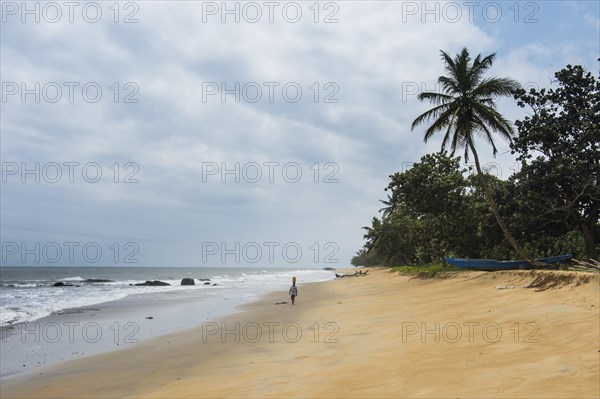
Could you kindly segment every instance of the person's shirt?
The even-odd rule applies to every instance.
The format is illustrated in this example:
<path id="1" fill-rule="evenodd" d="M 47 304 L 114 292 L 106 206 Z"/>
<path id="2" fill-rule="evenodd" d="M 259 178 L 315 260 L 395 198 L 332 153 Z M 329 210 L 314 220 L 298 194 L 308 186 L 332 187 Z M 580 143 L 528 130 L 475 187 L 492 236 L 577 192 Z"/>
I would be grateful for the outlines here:
<path id="1" fill-rule="evenodd" d="M 293 287 L 292 285 L 289 291 L 290 295 L 297 296 L 297 288 L 294 284 Z"/>

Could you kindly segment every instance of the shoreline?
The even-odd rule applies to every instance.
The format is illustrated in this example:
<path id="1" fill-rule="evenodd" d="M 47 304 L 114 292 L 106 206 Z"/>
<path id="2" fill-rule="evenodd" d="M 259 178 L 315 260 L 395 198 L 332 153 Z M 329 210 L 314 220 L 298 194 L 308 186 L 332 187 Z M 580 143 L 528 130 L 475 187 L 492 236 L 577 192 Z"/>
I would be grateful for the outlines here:
<path id="1" fill-rule="evenodd" d="M 75 306 L 35 320 L 3 327 L 0 331 L 0 345 L 2 352 L 0 367 L 0 377 L 3 382 L 22 375 L 31 375 L 44 370 L 49 366 L 98 354 L 111 352 L 138 345 L 146 340 L 172 333 L 199 325 L 203 322 L 239 311 L 238 306 L 252 301 L 266 293 L 275 292 L 276 286 L 269 284 L 259 287 L 255 285 L 232 287 L 222 284 L 218 287 L 151 292 L 129 294 L 123 298 L 108 301 L 86 306 Z M 287 278 L 282 288 L 286 289 Z"/>
<path id="2" fill-rule="evenodd" d="M 599 276 L 595 274 L 574 274 L 570 272 L 466 272 L 425 280 L 399 275 L 388 270 L 371 269 L 369 276 L 300 285 L 297 305 L 274 305 L 284 297 L 282 293 L 272 293 L 239 307 L 239 312 L 215 319 L 202 325 L 144 341 L 132 347 L 51 366 L 38 375 L 15 377 L 2 382 L 1 397 L 385 397 L 597 397 L 600 392 Z"/>
<path id="3" fill-rule="evenodd" d="M 205 292 L 189 292 L 178 297 L 162 292 L 151 294 L 138 294 L 89 306 L 69 308 L 33 321 L 2 327 L 0 334 L 0 344 L 2 348 L 2 361 L 0 365 L 0 376 L 4 381 L 23 375 L 29 375 L 52 365 L 97 354 L 108 353 L 136 345 L 146 340 L 165 335 L 190 327 L 212 318 L 235 313 L 236 307 L 248 300 L 247 298 L 207 297 Z"/>

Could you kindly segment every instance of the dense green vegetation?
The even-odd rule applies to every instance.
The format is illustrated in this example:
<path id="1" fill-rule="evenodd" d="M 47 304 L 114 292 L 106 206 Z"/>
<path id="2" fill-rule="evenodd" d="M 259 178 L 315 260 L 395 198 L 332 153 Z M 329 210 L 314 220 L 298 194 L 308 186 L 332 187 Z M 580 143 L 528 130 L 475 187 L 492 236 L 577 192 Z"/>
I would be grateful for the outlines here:
<path id="1" fill-rule="evenodd" d="M 442 52 L 448 76 L 439 78 L 443 93 L 422 93 L 420 99 L 433 102 L 436 106 L 416 119 L 412 127 L 433 119 L 432 125 L 424 132 L 426 140 L 439 131 L 445 134 L 441 152 L 426 155 L 408 170 L 391 175 L 380 218 L 374 217 L 364 236 L 365 244 L 352 260 L 353 265 L 426 265 L 439 264 L 444 256 L 504 259 L 541 257 L 570 252 L 580 258 L 598 258 L 600 238 L 600 81 L 579 66 L 568 66 L 555 74 L 557 88 L 525 91 L 519 88 L 514 81 L 504 78 L 484 78 L 483 74 L 491 65 L 494 56 L 470 58 L 467 50 L 453 58 Z M 508 141 L 521 167 L 505 181 L 483 172 L 479 162 L 473 138 L 478 135 L 488 140 L 495 154 L 494 134 Z M 518 134 L 495 109 L 493 97 L 512 93 L 519 106 L 529 108 L 531 114 L 515 122 Z M 475 169 L 463 167 L 462 158 L 453 156 L 456 149 L 464 149 L 464 156 L 474 155 Z M 448 146 L 452 149 L 450 155 L 444 150 Z"/>

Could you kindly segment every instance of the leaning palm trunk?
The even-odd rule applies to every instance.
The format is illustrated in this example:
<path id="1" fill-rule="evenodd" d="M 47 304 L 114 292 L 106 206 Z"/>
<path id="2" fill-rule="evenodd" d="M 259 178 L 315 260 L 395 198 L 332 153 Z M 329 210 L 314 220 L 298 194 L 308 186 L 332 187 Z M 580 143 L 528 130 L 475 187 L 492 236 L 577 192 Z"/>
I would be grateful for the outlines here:
<path id="1" fill-rule="evenodd" d="M 469 147 L 473 154 L 476 168 L 481 185 L 485 196 L 490 208 L 494 215 L 505 237 L 519 256 L 533 263 L 536 261 L 521 247 L 509 231 L 503 220 L 503 219 L 494 200 L 490 189 L 487 183 L 486 177 L 481 168 L 478 156 L 475 147 L 471 141 L 469 141 Z"/>

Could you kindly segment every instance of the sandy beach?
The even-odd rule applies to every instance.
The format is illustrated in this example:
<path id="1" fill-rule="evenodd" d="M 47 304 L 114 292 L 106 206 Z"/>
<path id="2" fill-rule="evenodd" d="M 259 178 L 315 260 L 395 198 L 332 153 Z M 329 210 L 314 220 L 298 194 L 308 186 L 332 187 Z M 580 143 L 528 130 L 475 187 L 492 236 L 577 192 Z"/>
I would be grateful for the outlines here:
<path id="1" fill-rule="evenodd" d="M 371 270 L 366 277 L 346 278 L 320 283 L 300 284 L 297 305 L 275 303 L 289 301 L 285 293 L 271 294 L 243 307 L 235 314 L 172 334 L 148 340 L 126 349 L 67 362 L 39 370 L 37 374 L 6 379 L 1 385 L 1 398 L 71 397 L 76 398 L 163 397 L 428 397 L 598 398 L 600 394 L 600 282 L 598 274 L 532 271 L 451 273 L 431 279 L 418 279 L 387 270 Z"/>

